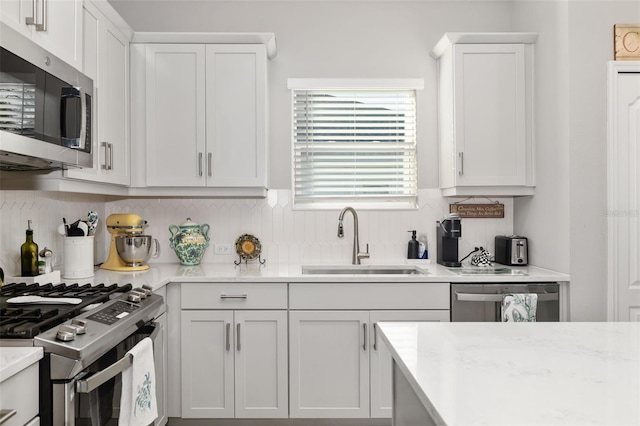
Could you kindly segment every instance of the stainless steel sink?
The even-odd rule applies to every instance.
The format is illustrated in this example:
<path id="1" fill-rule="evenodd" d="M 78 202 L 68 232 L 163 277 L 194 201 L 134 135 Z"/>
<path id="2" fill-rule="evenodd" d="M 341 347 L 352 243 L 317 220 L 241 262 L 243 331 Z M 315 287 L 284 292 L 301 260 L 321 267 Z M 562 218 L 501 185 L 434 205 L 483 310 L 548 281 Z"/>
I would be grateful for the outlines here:
<path id="1" fill-rule="evenodd" d="M 426 272 L 414 266 L 408 266 L 404 265 L 398 266 L 359 265 L 358 265 L 320 265 L 316 266 L 302 266 L 302 274 L 333 275 L 354 275 L 358 274 L 377 275 L 425 275 Z"/>
<path id="2" fill-rule="evenodd" d="M 528 275 L 526 271 L 504 267 L 477 267 L 473 268 L 467 267 L 465 268 L 450 268 L 449 270 L 460 275 L 512 275 L 521 276 Z"/>

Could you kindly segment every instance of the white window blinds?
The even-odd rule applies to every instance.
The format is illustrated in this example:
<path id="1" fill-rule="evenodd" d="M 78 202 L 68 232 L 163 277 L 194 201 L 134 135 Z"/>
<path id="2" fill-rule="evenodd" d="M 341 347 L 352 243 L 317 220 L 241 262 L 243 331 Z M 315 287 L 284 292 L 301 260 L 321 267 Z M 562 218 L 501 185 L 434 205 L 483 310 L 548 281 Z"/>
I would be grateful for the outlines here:
<path id="1" fill-rule="evenodd" d="M 417 191 L 416 140 L 416 102 L 415 89 L 315 89 L 293 89 L 293 164 L 294 204 L 331 203 L 350 202 L 415 204 Z"/>

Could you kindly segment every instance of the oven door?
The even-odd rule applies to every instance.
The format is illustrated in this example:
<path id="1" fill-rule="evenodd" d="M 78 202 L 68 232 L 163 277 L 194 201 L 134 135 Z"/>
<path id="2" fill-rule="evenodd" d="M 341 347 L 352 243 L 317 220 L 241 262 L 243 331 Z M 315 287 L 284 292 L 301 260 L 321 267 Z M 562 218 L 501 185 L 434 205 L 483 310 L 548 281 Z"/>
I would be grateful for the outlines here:
<path id="1" fill-rule="evenodd" d="M 536 293 L 538 297 L 536 316 L 536 322 L 559 322 L 559 284 L 555 283 L 462 283 L 451 285 L 451 322 L 501 322 L 501 307 L 504 294 L 515 293 Z"/>
<path id="2" fill-rule="evenodd" d="M 154 350 L 154 362 L 156 366 L 156 395 L 162 395 L 163 374 L 162 369 L 163 362 L 162 341 L 162 325 L 156 321 L 139 328 L 137 332 L 125 339 L 80 373 L 70 383 L 53 383 L 53 425 L 88 426 L 118 425 L 121 389 L 121 373 L 131 365 L 131 359 L 125 354 L 145 337 L 152 338 Z M 159 413 L 164 408 L 158 407 Z M 157 398 L 159 404 L 162 398 Z"/>

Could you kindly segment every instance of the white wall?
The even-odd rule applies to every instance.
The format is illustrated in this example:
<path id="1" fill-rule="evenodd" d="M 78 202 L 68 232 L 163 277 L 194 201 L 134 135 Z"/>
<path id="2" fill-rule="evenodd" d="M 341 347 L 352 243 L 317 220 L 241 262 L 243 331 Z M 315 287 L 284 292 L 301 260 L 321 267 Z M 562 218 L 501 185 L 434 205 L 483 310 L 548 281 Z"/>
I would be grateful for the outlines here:
<path id="1" fill-rule="evenodd" d="M 533 254 L 539 265 L 571 273 L 571 318 L 575 321 L 606 321 L 607 291 L 606 176 L 606 65 L 613 57 L 613 24 L 640 22 L 640 2 L 636 0 L 624 1 L 536 1 L 519 1 L 514 3 L 514 29 L 539 31 L 540 37 L 537 47 L 538 73 L 537 109 L 538 171 L 538 184 L 535 197 L 515 200 L 514 230 L 519 233 L 537 235 Z"/>

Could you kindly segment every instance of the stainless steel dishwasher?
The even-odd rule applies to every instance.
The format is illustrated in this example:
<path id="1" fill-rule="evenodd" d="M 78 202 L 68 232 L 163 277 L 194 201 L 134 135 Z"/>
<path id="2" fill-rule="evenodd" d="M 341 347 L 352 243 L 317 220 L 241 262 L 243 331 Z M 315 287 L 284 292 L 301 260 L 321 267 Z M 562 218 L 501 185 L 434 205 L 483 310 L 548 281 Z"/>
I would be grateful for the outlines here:
<path id="1" fill-rule="evenodd" d="M 504 294 L 515 293 L 536 293 L 538 297 L 536 320 L 540 322 L 559 322 L 559 283 L 460 283 L 451 285 L 451 322 L 501 322 L 501 305 Z"/>

